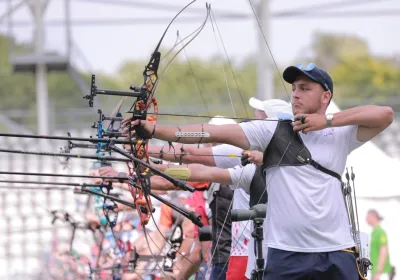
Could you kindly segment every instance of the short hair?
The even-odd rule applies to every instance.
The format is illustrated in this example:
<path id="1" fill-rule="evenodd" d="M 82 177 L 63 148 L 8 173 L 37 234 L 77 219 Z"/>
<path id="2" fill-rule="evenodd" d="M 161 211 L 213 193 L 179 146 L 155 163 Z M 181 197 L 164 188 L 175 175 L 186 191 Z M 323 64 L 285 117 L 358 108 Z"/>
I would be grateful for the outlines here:
<path id="1" fill-rule="evenodd" d="M 368 212 L 368 214 L 370 214 L 374 215 L 377 219 L 381 221 L 382 219 L 383 221 L 383 217 L 379 214 L 377 210 L 373 209 L 370 209 Z"/>

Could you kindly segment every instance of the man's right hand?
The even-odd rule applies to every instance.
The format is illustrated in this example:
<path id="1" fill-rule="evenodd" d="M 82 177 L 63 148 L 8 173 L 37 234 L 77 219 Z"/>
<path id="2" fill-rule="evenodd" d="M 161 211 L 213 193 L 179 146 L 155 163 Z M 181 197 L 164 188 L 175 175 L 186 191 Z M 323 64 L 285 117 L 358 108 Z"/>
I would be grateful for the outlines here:
<path id="1" fill-rule="evenodd" d="M 263 153 L 258 151 L 252 150 L 245 150 L 247 151 L 242 151 L 242 153 L 241 162 L 242 166 L 246 166 L 247 164 L 252 163 L 256 164 L 257 166 L 261 166 L 263 163 Z"/>

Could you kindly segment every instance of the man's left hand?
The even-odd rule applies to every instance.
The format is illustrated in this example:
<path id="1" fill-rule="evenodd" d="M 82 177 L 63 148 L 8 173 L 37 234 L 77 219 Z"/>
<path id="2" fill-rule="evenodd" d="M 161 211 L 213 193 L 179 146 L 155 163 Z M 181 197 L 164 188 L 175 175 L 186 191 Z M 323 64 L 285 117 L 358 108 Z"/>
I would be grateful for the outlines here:
<path id="1" fill-rule="evenodd" d="M 301 131 L 304 133 L 321 130 L 327 127 L 327 122 L 325 116 L 326 115 L 314 114 L 297 114 L 294 118 L 295 122 L 293 124 L 293 128 L 294 132 Z M 303 117 L 303 122 L 302 120 Z"/>
<path id="2" fill-rule="evenodd" d="M 112 167 L 108 166 L 104 166 L 106 167 L 101 167 L 99 170 L 99 174 L 100 176 L 111 177 L 118 177 L 119 173 L 119 172 Z M 105 182 L 118 182 L 118 180 L 116 179 L 104 179 Z"/>

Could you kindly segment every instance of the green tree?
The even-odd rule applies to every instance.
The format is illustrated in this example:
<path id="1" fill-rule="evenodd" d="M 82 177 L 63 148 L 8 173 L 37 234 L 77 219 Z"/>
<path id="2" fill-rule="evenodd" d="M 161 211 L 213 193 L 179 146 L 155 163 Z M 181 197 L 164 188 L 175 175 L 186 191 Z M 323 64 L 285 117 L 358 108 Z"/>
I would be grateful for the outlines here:
<path id="1" fill-rule="evenodd" d="M 367 56 L 362 59 L 352 58 L 345 59 L 330 70 L 335 83 L 336 91 L 337 95 L 341 100 L 358 98 L 362 99 L 366 99 L 366 98 L 377 101 L 384 101 L 395 95 L 399 95 L 398 89 L 400 85 L 400 68 L 393 65 L 390 59 Z"/>
<path id="2" fill-rule="evenodd" d="M 314 36 L 311 44 L 311 48 L 313 52 L 313 57 L 315 62 L 323 68 L 329 69 L 335 66 L 344 60 L 351 59 L 361 59 L 369 55 L 369 48 L 367 42 L 360 38 L 354 36 L 348 35 L 327 34 L 318 32 Z"/>
<path id="3" fill-rule="evenodd" d="M 400 85 L 400 67 L 396 59 L 389 57 L 380 57 L 372 55 L 369 50 L 367 42 L 360 38 L 348 35 L 316 33 L 311 44 L 312 54 L 307 60 L 315 63 L 329 72 L 334 80 L 334 95 L 337 102 L 344 103 L 350 99 L 370 99 L 372 102 L 377 101 L 384 102 L 393 96 L 399 95 L 398 88 Z M 304 58 L 297 60 L 304 61 Z"/>

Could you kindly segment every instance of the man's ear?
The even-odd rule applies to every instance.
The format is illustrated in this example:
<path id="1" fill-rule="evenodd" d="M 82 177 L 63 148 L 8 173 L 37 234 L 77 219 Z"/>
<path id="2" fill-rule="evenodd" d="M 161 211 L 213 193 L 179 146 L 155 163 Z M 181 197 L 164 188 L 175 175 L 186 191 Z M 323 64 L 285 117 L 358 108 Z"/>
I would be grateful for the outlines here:
<path id="1" fill-rule="evenodd" d="M 329 91 L 325 91 L 324 90 L 323 95 L 322 101 L 323 103 L 328 105 L 331 99 L 332 95 L 333 94 Z"/>

